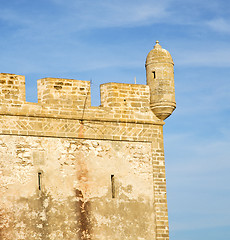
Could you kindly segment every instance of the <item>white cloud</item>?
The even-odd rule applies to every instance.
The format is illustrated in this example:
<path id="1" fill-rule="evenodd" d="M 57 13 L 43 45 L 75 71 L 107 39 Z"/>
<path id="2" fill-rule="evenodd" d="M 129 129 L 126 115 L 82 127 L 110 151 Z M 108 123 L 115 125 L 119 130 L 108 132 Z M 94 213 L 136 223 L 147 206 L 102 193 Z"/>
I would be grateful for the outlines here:
<path id="1" fill-rule="evenodd" d="M 203 50 L 200 46 L 196 50 L 194 44 L 193 46 L 194 49 L 190 50 L 177 51 L 175 54 L 174 58 L 178 66 L 197 66 L 202 67 L 200 66 L 217 67 L 230 67 L 230 57 L 229 59 L 230 54 L 230 50 L 229 45 L 226 49 L 224 46 L 220 45 L 216 48 L 214 45 L 212 49 L 204 47 L 204 49 Z"/>
<path id="2" fill-rule="evenodd" d="M 131 0 L 123 1 L 119 0 L 115 2 L 110 2 L 102 0 L 94 1 L 94 2 L 87 0 L 83 2 L 69 0 L 68 2 L 64 1 L 54 0 L 54 2 L 59 3 L 63 7 L 67 8 L 71 5 L 71 9 L 69 13 L 70 19 L 79 19 L 80 23 L 77 27 L 85 27 L 89 28 L 96 27 L 100 28 L 103 27 L 113 27 L 136 26 L 150 24 L 154 22 L 158 22 L 169 14 L 166 10 L 168 6 L 168 1 L 164 0 L 160 2 L 155 0 L 156 1 L 129 1 Z"/>
<path id="3" fill-rule="evenodd" d="M 0 20 L 17 27 L 15 32 L 25 36 L 28 37 L 28 35 L 38 38 L 44 38 L 54 36 L 58 36 L 88 29 L 118 27 L 130 27 L 146 25 L 161 21 L 170 14 L 167 12 L 168 0 L 160 1 L 122 1 L 110 2 L 102 0 L 94 1 L 84 0 L 86 1 L 75 1 L 71 0 L 67 1 L 51 0 L 55 5 L 56 11 L 53 11 L 52 7 L 45 9 L 40 8 L 40 12 L 34 10 L 34 14 L 28 12 L 23 8 L 11 8 L 3 7 L 0 11 Z"/>
<path id="4" fill-rule="evenodd" d="M 230 33 L 230 21 L 227 20 L 222 18 L 218 18 L 207 22 L 206 24 L 213 30 L 219 32 L 226 33 Z"/>
<path id="5" fill-rule="evenodd" d="M 46 8 L 35 9 L 31 12 L 27 12 L 27 8 L 13 7 L 6 7 L 2 6 L 0 12 L 0 19 L 19 27 L 22 33 L 37 33 L 37 37 L 57 35 L 61 35 L 83 30 L 100 28 L 123 27 L 129 27 L 144 26 L 156 23 L 164 23 L 178 25 L 185 25 L 201 27 L 202 25 L 208 26 L 214 30 L 230 33 L 229 23 L 221 17 L 207 22 L 205 19 L 207 13 L 211 13 L 214 12 L 214 6 L 218 9 L 217 1 L 208 2 L 195 0 L 193 1 L 160 0 L 162 1 L 152 0 L 143 1 L 139 0 L 124 0 L 110 1 L 98 0 L 94 1 L 88 0 L 81 1 L 71 0 L 47 0 L 48 3 Z"/>

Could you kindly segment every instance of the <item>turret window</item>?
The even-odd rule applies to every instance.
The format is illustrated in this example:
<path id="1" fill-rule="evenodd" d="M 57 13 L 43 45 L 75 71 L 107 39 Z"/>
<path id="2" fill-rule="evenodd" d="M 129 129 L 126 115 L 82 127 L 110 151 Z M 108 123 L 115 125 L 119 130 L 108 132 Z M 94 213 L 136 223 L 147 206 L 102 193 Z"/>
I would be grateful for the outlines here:
<path id="1" fill-rule="evenodd" d="M 154 80 L 156 77 L 156 72 L 154 71 L 152 71 L 152 76 Z"/>

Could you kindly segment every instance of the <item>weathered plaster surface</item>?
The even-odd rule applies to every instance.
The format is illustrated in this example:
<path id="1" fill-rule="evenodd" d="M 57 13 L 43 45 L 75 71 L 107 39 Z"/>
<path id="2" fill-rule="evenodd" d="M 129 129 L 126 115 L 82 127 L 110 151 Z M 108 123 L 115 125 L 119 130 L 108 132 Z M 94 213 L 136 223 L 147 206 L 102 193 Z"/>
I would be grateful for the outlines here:
<path id="1" fill-rule="evenodd" d="M 1 193 L 1 216 L 4 220 L 1 224 L 1 234 L 3 239 L 93 239 L 107 239 L 133 239 L 137 237 L 151 240 L 154 233 L 153 188 L 151 148 L 151 144 L 147 143 L 94 140 L 83 140 L 18 136 L 0 136 L 0 170 L 2 175 L 0 179 Z M 111 175 L 115 176 L 115 198 L 112 198 Z M 41 172 L 41 189 L 39 191 L 38 172 Z"/>

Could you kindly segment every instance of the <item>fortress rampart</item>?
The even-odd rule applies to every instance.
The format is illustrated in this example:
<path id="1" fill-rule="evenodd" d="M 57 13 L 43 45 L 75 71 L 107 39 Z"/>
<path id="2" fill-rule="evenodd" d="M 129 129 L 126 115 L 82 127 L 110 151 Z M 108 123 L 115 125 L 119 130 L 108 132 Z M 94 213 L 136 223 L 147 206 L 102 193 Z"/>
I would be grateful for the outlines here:
<path id="1" fill-rule="evenodd" d="M 38 103 L 25 102 L 25 76 L 0 73 L 0 192 L 1 196 L 0 205 L 0 239 L 5 240 L 42 240 L 46 239 L 117 240 L 125 239 L 152 240 L 169 240 L 163 136 L 163 120 L 169 116 L 175 108 L 173 64 L 170 54 L 157 43 L 146 59 L 147 85 L 115 83 L 108 83 L 101 85 L 101 105 L 97 107 L 91 107 L 90 82 L 70 79 L 46 78 L 38 80 Z"/>
<path id="2" fill-rule="evenodd" d="M 1 73 L 0 76 L 0 92 L 1 90 L 0 101 L 1 113 L 8 114 L 26 116 L 56 117 L 71 118 L 81 120 L 85 119 L 98 120 L 106 120 L 126 122 L 133 121 L 144 121 L 163 123 L 151 113 L 149 106 L 150 106 L 150 99 L 149 86 L 145 85 L 117 83 L 108 83 L 101 85 L 101 106 L 97 107 L 91 107 L 90 82 L 70 79 L 46 78 L 38 80 L 38 103 L 25 102 L 25 80 L 24 76 Z"/>

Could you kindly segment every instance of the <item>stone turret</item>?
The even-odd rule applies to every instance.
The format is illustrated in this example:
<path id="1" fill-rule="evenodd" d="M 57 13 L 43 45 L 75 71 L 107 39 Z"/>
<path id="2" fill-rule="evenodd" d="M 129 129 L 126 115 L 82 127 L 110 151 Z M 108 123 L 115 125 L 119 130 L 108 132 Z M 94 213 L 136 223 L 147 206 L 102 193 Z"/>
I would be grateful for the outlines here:
<path id="1" fill-rule="evenodd" d="M 174 80 L 174 65 L 173 60 L 169 52 L 161 47 L 159 44 L 159 41 L 156 41 L 156 45 L 154 47 L 147 56 L 146 61 L 146 70 L 147 84 L 150 88 L 150 106 L 154 114 L 159 118 L 163 120 L 170 116 L 176 107 L 175 97 Z"/>

